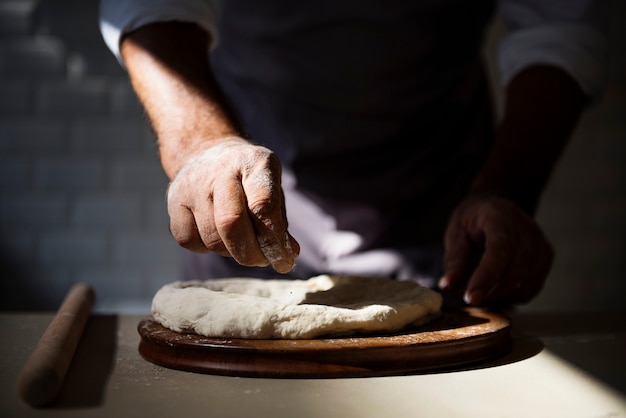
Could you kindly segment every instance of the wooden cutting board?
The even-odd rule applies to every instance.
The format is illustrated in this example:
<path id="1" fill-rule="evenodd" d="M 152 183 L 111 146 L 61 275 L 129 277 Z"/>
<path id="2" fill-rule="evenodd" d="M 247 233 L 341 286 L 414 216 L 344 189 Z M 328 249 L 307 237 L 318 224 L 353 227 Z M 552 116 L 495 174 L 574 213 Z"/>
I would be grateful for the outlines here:
<path id="1" fill-rule="evenodd" d="M 507 352 L 510 347 L 510 321 L 504 315 L 481 308 L 466 308 L 454 310 L 444 310 L 439 318 L 424 326 L 393 334 L 373 335 L 358 337 L 299 340 L 266 340 L 211 338 L 198 335 L 177 333 L 162 326 L 151 318 L 144 319 L 137 325 L 141 338 L 138 350 L 144 359 L 161 366 L 187 371 L 211 374 L 247 377 L 288 378 L 332 378 L 394 375 L 453 368 L 494 358 Z"/>

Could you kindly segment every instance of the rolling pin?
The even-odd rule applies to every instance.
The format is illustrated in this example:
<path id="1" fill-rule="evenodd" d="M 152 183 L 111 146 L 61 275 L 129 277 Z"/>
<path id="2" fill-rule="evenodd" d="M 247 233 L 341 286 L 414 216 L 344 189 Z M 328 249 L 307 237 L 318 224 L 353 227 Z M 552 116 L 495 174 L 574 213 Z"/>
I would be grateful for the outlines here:
<path id="1" fill-rule="evenodd" d="M 77 283 L 71 288 L 53 319 L 43 334 L 18 376 L 17 383 L 18 394 L 23 401 L 32 406 L 43 406 L 54 401 L 59 393 L 85 326 L 95 299 L 94 291 L 90 286 L 84 283 Z"/>

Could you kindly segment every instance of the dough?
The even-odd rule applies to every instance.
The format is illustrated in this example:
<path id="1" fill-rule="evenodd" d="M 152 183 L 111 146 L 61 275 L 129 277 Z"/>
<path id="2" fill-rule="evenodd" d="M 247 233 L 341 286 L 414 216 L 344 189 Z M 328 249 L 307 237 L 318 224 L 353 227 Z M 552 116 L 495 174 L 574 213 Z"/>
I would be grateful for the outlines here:
<path id="1" fill-rule="evenodd" d="M 272 280 L 241 278 L 177 282 L 165 285 L 153 296 L 152 315 L 161 325 L 178 332 L 191 332 L 210 337 L 258 339 L 308 339 L 323 336 L 340 336 L 378 332 L 393 332 L 410 325 L 419 325 L 439 315 L 442 299 L 438 293 L 412 282 L 350 276 L 333 276 L 323 275 L 304 280 Z"/>

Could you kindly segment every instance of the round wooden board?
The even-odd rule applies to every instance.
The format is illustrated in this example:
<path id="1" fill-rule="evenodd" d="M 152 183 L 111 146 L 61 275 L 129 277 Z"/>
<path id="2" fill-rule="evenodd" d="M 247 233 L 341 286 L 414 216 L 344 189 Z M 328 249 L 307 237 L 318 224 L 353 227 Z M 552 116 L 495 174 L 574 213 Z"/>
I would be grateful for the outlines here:
<path id="1" fill-rule="evenodd" d="M 510 321 L 502 314 L 479 308 L 466 308 L 457 310 L 444 310 L 440 317 L 422 327 L 393 334 L 356 337 L 297 340 L 266 340 L 211 338 L 198 335 L 177 333 L 162 326 L 152 319 L 143 319 L 137 327 L 141 337 L 139 351 L 143 358 L 155 364 L 170 368 L 201 373 L 246 377 L 290 378 L 329 378 L 395 375 L 458 367 L 494 358 L 507 352 L 510 347 Z"/>

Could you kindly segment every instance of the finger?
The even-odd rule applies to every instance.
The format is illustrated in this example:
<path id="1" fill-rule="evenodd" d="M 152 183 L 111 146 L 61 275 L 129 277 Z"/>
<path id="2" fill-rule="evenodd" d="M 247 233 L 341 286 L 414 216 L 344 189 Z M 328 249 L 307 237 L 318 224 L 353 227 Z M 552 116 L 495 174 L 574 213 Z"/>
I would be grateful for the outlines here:
<path id="1" fill-rule="evenodd" d="M 530 269 L 531 261 L 530 254 L 525 251 L 516 251 L 507 268 L 507 269 L 499 279 L 493 286 L 490 293 L 486 294 L 481 303 L 488 304 L 497 304 L 518 302 L 519 295 L 531 285 L 530 280 L 532 276 Z"/>
<path id="2" fill-rule="evenodd" d="M 476 263 L 476 257 L 474 247 L 464 230 L 457 223 L 449 227 L 445 237 L 444 274 L 437 285 L 445 291 L 459 286 L 468 279 L 469 275 Z"/>
<path id="3" fill-rule="evenodd" d="M 288 223 L 286 213 L 286 206 L 285 201 L 284 194 L 280 186 L 277 191 L 279 193 L 281 205 L 281 209 L 280 213 L 282 218 L 281 226 L 285 229 L 284 240 L 280 245 L 285 248 L 289 251 L 288 256 L 291 256 L 292 260 L 289 266 L 287 266 L 285 272 L 292 270 L 295 266 L 295 259 L 300 253 L 300 246 L 296 239 L 287 231 Z"/>
<path id="4" fill-rule="evenodd" d="M 261 250 L 274 269 L 280 273 L 286 273 L 292 270 L 295 264 L 295 258 L 299 251 L 299 246 L 297 242 L 286 230 L 286 226 L 285 222 L 275 223 L 271 216 L 265 215 L 264 206 L 256 206 L 253 210 L 252 217 L 258 243 Z"/>
<path id="5" fill-rule="evenodd" d="M 270 167 L 253 171 L 244 179 L 243 183 L 248 201 L 248 209 L 250 213 L 257 240 L 262 252 L 275 270 L 280 273 L 285 273 L 291 271 L 295 264 L 295 258 L 299 251 L 299 244 L 287 233 L 287 223 L 285 205 L 283 194 L 280 184 L 280 167 Z"/>
<path id="6" fill-rule="evenodd" d="M 227 257 L 229 253 L 223 243 L 216 230 L 212 214 L 212 205 L 209 199 L 205 204 L 198 205 L 193 209 L 186 206 L 168 201 L 168 212 L 170 219 L 170 232 L 179 245 L 191 251 L 202 253 L 213 252 Z"/>
<path id="7" fill-rule="evenodd" d="M 222 239 L 216 226 L 213 211 L 213 203 L 208 199 L 205 204 L 199 205 L 192 210 L 197 230 L 201 240 L 207 252 L 212 252 L 224 256 L 231 256 Z"/>
<path id="8" fill-rule="evenodd" d="M 168 204 L 168 212 L 170 219 L 170 232 L 172 236 L 179 245 L 191 251 L 205 253 L 210 251 L 208 250 L 200 236 L 200 234 L 196 225 L 196 221 L 193 214 L 189 208 L 178 204 Z"/>
<path id="9" fill-rule="evenodd" d="M 550 270 L 554 253 L 550 244 L 536 226 L 530 225 L 525 228 L 529 233 L 518 238 L 517 250 L 504 276 L 485 303 L 527 303 L 539 293 Z"/>
<path id="10" fill-rule="evenodd" d="M 485 231 L 485 246 L 483 255 L 476 269 L 469 280 L 464 297 L 466 303 L 474 305 L 484 304 L 499 285 L 499 281 L 503 278 L 515 253 L 515 244 L 510 234 L 491 231 Z"/>
<path id="11" fill-rule="evenodd" d="M 290 245 L 294 258 L 297 257 L 300 253 L 300 246 L 297 240 L 288 232 L 287 231 L 289 245 Z"/>
<path id="12" fill-rule="evenodd" d="M 291 254 L 294 260 L 290 269 L 292 269 L 295 265 L 295 259 L 300 253 L 300 246 L 296 239 L 287 231 L 288 226 L 286 204 L 284 194 L 281 186 L 279 188 L 281 207 L 282 224 L 284 225 L 285 231 L 285 247 L 290 248 Z"/>
<path id="13" fill-rule="evenodd" d="M 267 266 L 269 262 L 259 245 L 256 238 L 256 233 L 249 215 L 244 192 L 238 179 L 227 179 L 226 181 L 216 184 L 213 200 L 214 204 L 213 212 L 216 231 L 228 252 L 238 263 L 247 266 Z"/>
<path id="14" fill-rule="evenodd" d="M 527 257 L 524 261 L 524 265 L 528 266 L 526 277 L 521 278 L 520 283 L 513 296 L 515 301 L 521 303 L 529 302 L 533 298 L 540 292 L 551 268 L 554 253 L 552 247 L 539 231 L 537 240 L 532 242 L 534 243 L 528 246 Z"/>

